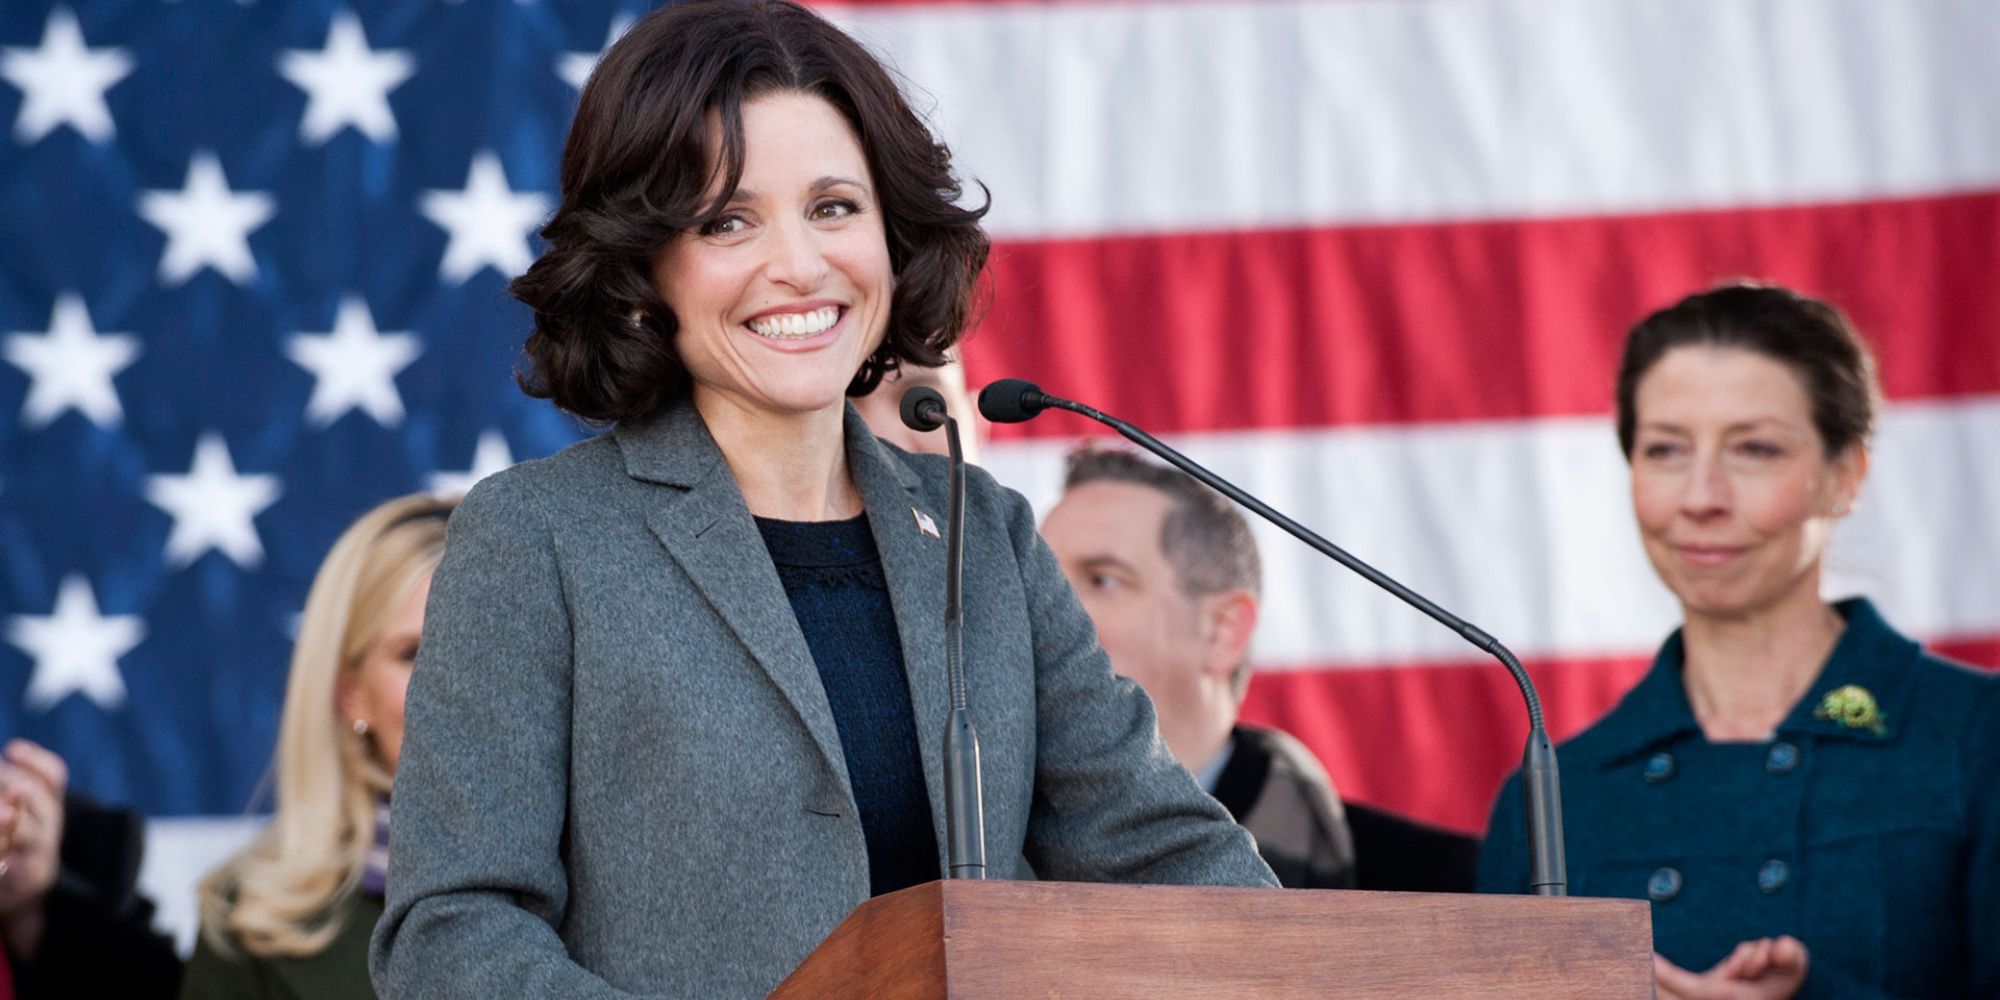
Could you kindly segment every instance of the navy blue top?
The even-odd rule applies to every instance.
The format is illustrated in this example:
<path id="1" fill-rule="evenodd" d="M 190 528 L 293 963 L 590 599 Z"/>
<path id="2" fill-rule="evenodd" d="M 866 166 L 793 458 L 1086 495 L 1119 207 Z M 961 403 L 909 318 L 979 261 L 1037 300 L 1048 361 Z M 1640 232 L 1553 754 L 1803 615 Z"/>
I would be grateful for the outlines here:
<path id="1" fill-rule="evenodd" d="M 1705 972 L 1742 940 L 1790 933 L 1809 947 L 1809 970 L 1799 997 L 2000 997 L 2000 678 L 1938 659 L 1891 629 L 1865 599 L 1835 605 L 1848 624 L 1817 680 L 1767 743 L 1713 743 L 1702 737 L 1682 684 L 1683 647 L 1679 631 L 1667 640 L 1649 672 L 1603 720 L 1558 748 L 1571 890 L 1574 895 L 1651 899 L 1655 949 L 1686 969 Z M 1480 863 L 1481 891 L 1522 892 L 1528 886 L 1519 774 L 1514 775 L 1497 798 Z M 1864 691 L 1877 711 L 1841 717 L 1842 691 L 1850 705 Z"/>
<path id="2" fill-rule="evenodd" d="M 887 583 L 866 515 L 840 522 L 790 522 L 759 518 L 755 519 L 800 625 L 822 681 L 836 725 L 867 848 L 871 894 L 877 895 L 940 878 L 941 866 L 900 642 Z"/>

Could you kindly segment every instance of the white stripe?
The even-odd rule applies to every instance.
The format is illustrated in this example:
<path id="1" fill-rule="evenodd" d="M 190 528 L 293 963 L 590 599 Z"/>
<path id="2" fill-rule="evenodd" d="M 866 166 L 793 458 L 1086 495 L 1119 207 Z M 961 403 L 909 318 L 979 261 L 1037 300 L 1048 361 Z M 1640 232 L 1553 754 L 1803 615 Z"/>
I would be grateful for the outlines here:
<path id="1" fill-rule="evenodd" d="M 2000 184 L 2000 4 L 1985 0 L 1421 0 L 1209 2 L 977 3 L 832 9 L 829 13 L 893 63 L 955 152 L 962 171 L 993 189 L 989 230 L 1001 238 L 1631 212 L 1761 204 L 1859 200 L 1987 188 Z"/>
<path id="2" fill-rule="evenodd" d="M 1648 654 L 1678 621 L 1678 610 L 1644 558 L 1631 514 L 1626 471 L 1607 417 L 1394 429 L 1312 430 L 1175 437 L 1174 446 L 1378 568 L 1492 633 L 1524 658 Z M 1827 560 L 1829 596 L 1866 594 L 1902 629 L 1924 637 L 2000 635 L 2000 462 L 2000 396 L 1944 403 L 1900 405 L 1886 413 L 1860 508 L 1837 529 Z M 1253 520 L 1264 562 L 1266 599 L 1255 659 L 1274 669 L 1467 660 L 1482 656 L 1449 632 L 1263 522 Z M 989 445 L 983 464 L 1045 511 L 1059 495 L 1065 441 Z"/>
<path id="3" fill-rule="evenodd" d="M 155 903 L 154 928 L 172 937 L 181 955 L 190 955 L 199 928 L 198 881 L 234 853 L 246 846 L 265 825 L 266 817 L 196 817 L 150 820 L 147 825 L 145 853 L 137 882 L 140 894 Z"/>

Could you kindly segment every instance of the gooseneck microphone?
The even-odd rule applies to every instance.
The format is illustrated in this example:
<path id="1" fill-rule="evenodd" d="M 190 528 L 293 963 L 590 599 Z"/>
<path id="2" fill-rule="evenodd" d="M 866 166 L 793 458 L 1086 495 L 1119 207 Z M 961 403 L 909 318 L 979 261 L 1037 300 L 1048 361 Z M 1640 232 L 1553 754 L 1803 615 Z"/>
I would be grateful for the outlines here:
<path id="1" fill-rule="evenodd" d="M 1005 378 L 988 386 L 979 396 L 979 411 L 995 424 L 1024 422 L 1051 408 L 1071 411 L 1113 428 L 1133 442 L 1247 508 L 1332 559 L 1446 626 L 1476 647 L 1497 659 L 1512 675 L 1526 702 L 1531 729 L 1522 761 L 1531 887 L 1537 895 L 1566 896 L 1566 867 L 1557 763 L 1553 745 L 1545 730 L 1541 703 L 1532 681 L 1516 656 L 1495 638 L 1362 561 L 1127 422 L 1079 403 L 1048 394 L 1029 381 Z"/>
<path id="2" fill-rule="evenodd" d="M 950 695 L 950 713 L 946 724 L 943 757 L 946 805 L 948 877 L 955 879 L 984 879 L 986 867 L 983 816 L 983 793 L 978 736 L 969 709 L 963 659 L 961 586 L 963 562 L 964 462 L 958 428 L 938 390 L 920 385 L 907 391 L 900 400 L 900 414 L 904 424 L 920 433 L 944 427 L 949 457 L 945 602 L 946 664 Z"/>

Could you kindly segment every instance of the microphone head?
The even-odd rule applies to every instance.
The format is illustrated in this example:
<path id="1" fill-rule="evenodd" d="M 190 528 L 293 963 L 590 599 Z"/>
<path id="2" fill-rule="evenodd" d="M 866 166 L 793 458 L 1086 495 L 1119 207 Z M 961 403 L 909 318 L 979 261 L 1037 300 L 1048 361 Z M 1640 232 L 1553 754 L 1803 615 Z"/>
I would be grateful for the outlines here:
<path id="1" fill-rule="evenodd" d="M 943 425 L 948 416 L 948 409 L 942 394 L 930 386 L 916 386 L 906 391 L 900 399 L 900 416 L 906 426 L 921 433 L 936 430 Z"/>
<path id="2" fill-rule="evenodd" d="M 982 415 L 994 423 L 1018 423 L 1031 419 L 1048 407 L 1047 398 L 1037 385 L 1024 379 L 1008 378 L 991 383 L 979 394 L 978 407 Z"/>

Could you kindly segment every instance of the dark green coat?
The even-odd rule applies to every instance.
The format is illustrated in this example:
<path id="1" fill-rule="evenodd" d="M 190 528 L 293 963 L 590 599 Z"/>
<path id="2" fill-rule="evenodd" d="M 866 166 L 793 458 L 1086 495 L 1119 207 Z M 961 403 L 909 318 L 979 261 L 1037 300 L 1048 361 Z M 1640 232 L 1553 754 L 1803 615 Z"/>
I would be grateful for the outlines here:
<path id="1" fill-rule="evenodd" d="M 368 946 L 370 934 L 383 911 L 381 900 L 355 893 L 337 907 L 342 926 L 327 948 L 314 956 L 299 958 L 268 958 L 244 955 L 226 956 L 211 947 L 205 936 L 201 937 L 183 976 L 180 1000 L 376 1000 L 368 972 Z"/>
<path id="2" fill-rule="evenodd" d="M 1570 889 L 1573 895 L 1651 899 L 1655 949 L 1686 969 L 1706 971 L 1741 940 L 1790 933 L 1810 949 L 1810 968 L 1801 998 L 1902 996 L 1936 998 L 2000 996 L 2000 677 L 1936 659 L 1890 628 L 1866 600 L 1839 603 L 1848 625 L 1816 682 L 1767 743 L 1710 743 L 1692 717 L 1681 678 L 1682 648 L 1678 632 L 1664 645 L 1651 671 L 1603 720 L 1559 748 Z M 1519 774 L 1499 793 L 1481 860 L 1481 890 L 1520 892 L 1527 884 Z M 1830 709 L 1869 703 L 1873 710 L 1842 715 Z"/>

